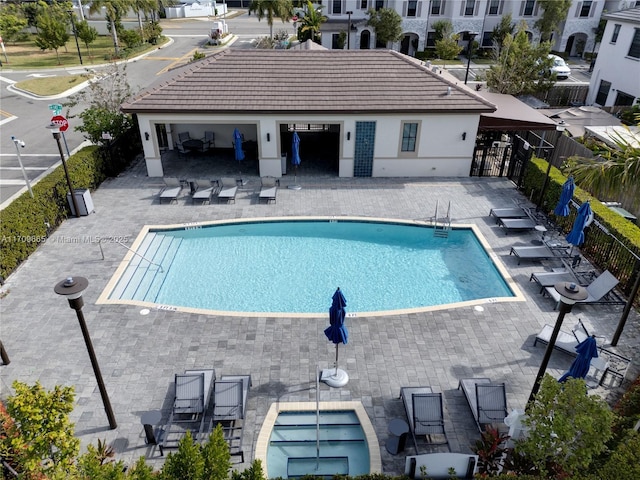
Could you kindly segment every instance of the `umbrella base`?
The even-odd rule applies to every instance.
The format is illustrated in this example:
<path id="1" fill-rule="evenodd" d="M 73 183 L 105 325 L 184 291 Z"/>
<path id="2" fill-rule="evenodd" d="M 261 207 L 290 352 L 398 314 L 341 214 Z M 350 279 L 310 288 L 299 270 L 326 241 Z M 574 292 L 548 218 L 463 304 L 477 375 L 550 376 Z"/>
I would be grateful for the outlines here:
<path id="1" fill-rule="evenodd" d="M 349 379 L 348 373 L 341 369 L 337 369 L 337 373 L 335 368 L 330 368 L 328 369 L 323 369 L 320 376 L 320 381 L 324 382 L 331 387 L 343 387 L 348 383 Z"/>
<path id="2" fill-rule="evenodd" d="M 295 190 L 301 190 L 302 187 L 299 185 L 290 185 L 289 184 L 288 189 Z"/>

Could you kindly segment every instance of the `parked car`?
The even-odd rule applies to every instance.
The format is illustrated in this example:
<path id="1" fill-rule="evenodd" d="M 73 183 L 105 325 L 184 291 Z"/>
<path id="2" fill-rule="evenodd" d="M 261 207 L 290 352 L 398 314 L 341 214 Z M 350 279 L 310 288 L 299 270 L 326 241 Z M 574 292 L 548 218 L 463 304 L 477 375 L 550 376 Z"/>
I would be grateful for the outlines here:
<path id="1" fill-rule="evenodd" d="M 557 55 L 549 54 L 548 56 L 553 62 L 549 73 L 555 73 L 557 79 L 566 79 L 570 76 L 571 72 L 570 67 L 566 63 L 564 59 Z"/>

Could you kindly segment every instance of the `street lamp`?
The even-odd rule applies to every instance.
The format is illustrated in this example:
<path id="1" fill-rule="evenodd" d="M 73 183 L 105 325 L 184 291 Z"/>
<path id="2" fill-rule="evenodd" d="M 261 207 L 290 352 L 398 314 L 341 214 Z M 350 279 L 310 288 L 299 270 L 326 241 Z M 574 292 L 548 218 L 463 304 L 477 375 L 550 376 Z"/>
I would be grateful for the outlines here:
<path id="1" fill-rule="evenodd" d="M 82 310 L 84 304 L 82 296 L 82 292 L 88 287 L 88 280 L 83 277 L 69 277 L 57 283 L 54 289 L 55 293 L 67 298 L 71 309 L 76 311 L 77 316 L 97 382 L 109 423 L 110 429 L 117 429 L 117 424 L 103 380 L 86 323 Z"/>
<path id="2" fill-rule="evenodd" d="M 541 208 L 549 181 L 550 176 L 550 172 L 552 165 L 552 160 L 551 155 L 549 155 L 547 168 L 544 180 L 539 199 L 537 205 L 537 211 Z M 564 121 L 562 121 L 556 125 L 556 130 L 558 133 L 555 144 L 557 145 L 559 140 L 563 133 L 566 128 L 566 125 Z M 555 151 L 555 145 L 554 148 Z"/>
<path id="3" fill-rule="evenodd" d="M 11 139 L 14 142 L 16 149 L 18 161 L 29 192 L 32 198 L 34 198 L 34 195 L 32 191 L 31 186 L 24 167 L 21 160 L 20 148 L 18 147 L 25 148 L 25 142 L 16 138 L 15 136 L 12 136 Z"/>
<path id="4" fill-rule="evenodd" d="M 559 313 L 554 328 L 550 337 L 548 343 L 542 362 L 532 389 L 527 405 L 530 406 L 533 402 L 539 390 L 541 382 L 543 378 L 552 352 L 555 346 L 556 340 L 562 325 L 566 313 L 570 312 L 572 307 L 576 302 L 584 300 L 589 296 L 586 289 L 574 283 L 566 282 L 561 282 L 554 285 L 554 288 L 560 296 L 560 302 Z"/>
<path id="5" fill-rule="evenodd" d="M 351 16 L 353 13 L 354 12 L 350 10 L 345 12 L 348 16 L 348 21 L 347 40 L 347 50 L 351 49 L 350 48 L 350 44 L 351 26 Z"/>
<path id="6" fill-rule="evenodd" d="M 71 21 L 73 33 L 75 38 L 75 41 L 77 48 L 80 64 L 83 65 L 83 62 L 79 45 L 77 32 L 74 19 L 74 15 L 75 15 L 73 11 L 69 11 L 66 13 L 69 13 Z"/>
<path id="7" fill-rule="evenodd" d="M 469 38 L 467 56 L 468 56 L 468 60 L 466 70 L 465 79 L 464 83 L 467 84 L 468 77 L 469 73 L 471 56 L 472 52 L 472 46 L 474 39 L 478 34 L 477 32 L 468 32 L 467 34 Z"/>
<path id="8" fill-rule="evenodd" d="M 57 144 L 61 160 L 64 170 L 69 191 L 71 198 L 72 204 L 74 208 L 74 212 L 76 217 L 80 217 L 80 213 L 74 191 L 65 160 L 64 154 L 60 140 L 61 136 L 60 128 L 56 125 L 52 123 L 48 126 L 46 128 L 50 129 Z"/>

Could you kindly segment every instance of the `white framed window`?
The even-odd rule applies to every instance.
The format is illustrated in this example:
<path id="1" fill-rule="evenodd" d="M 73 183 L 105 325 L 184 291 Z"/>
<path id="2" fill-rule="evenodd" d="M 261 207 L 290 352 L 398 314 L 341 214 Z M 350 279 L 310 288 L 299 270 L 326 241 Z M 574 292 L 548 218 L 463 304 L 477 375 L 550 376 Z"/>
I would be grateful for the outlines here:
<path id="1" fill-rule="evenodd" d="M 418 144 L 418 138 L 420 122 L 416 121 L 403 121 L 401 127 L 401 133 L 402 133 L 400 145 L 400 155 L 413 156 L 417 154 Z"/>

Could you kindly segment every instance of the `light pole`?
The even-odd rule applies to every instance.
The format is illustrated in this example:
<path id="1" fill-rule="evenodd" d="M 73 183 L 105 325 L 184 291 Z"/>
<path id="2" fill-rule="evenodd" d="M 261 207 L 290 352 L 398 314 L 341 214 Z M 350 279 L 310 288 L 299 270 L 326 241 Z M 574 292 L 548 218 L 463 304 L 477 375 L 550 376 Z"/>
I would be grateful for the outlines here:
<path id="1" fill-rule="evenodd" d="M 548 164 L 544 180 L 539 199 L 537 205 L 537 211 L 541 208 L 549 181 L 550 176 L 550 172 L 552 165 L 552 159 L 550 154 L 548 160 Z M 559 140 L 563 133 L 566 128 L 566 124 L 562 121 L 556 126 L 556 130 L 558 133 L 556 140 L 556 146 Z M 554 148 L 555 151 L 555 145 Z"/>
<path id="2" fill-rule="evenodd" d="M 72 11 L 68 11 L 71 20 L 72 28 L 75 39 L 75 41 L 77 48 L 80 64 L 83 65 L 83 62 L 79 45 L 77 32 L 74 19 L 74 12 Z"/>
<path id="3" fill-rule="evenodd" d="M 348 22 L 347 41 L 347 50 L 351 49 L 350 48 L 350 44 L 351 26 L 351 16 L 353 13 L 354 12 L 350 10 L 345 12 L 348 16 Z"/>
<path id="4" fill-rule="evenodd" d="M 477 32 L 468 32 L 467 34 L 469 38 L 467 56 L 468 56 L 468 60 L 466 70 L 465 79 L 464 83 L 467 84 L 468 77 L 469 73 L 471 56 L 472 52 L 472 47 L 474 39 L 478 34 Z"/>
<path id="5" fill-rule="evenodd" d="M 561 282 L 554 285 L 554 288 L 560 296 L 560 304 L 559 313 L 553 330 L 551 335 L 541 364 L 527 404 L 527 408 L 532 404 L 538 392 L 554 347 L 566 313 L 570 312 L 573 305 L 578 301 L 585 300 L 588 296 L 586 289 L 574 283 L 566 282 Z"/>
<path id="6" fill-rule="evenodd" d="M 16 138 L 15 136 L 12 136 L 11 139 L 14 142 L 16 149 L 18 161 L 29 192 L 32 198 L 34 198 L 34 195 L 32 191 L 31 186 L 24 167 L 21 160 L 20 148 L 18 147 L 25 148 L 25 142 Z"/>
<path id="7" fill-rule="evenodd" d="M 64 154 L 60 140 L 61 134 L 60 129 L 56 124 L 51 124 L 45 128 L 50 129 L 57 144 L 61 160 L 65 174 L 70 196 L 76 217 L 80 217 L 80 213 L 75 195 L 73 187 L 69 174 L 65 159 Z"/>
<path id="8" fill-rule="evenodd" d="M 110 429 L 117 429 L 117 424 L 103 380 L 83 313 L 82 312 L 83 303 L 82 292 L 88 287 L 88 280 L 83 277 L 69 277 L 57 283 L 54 289 L 55 293 L 67 298 L 71 309 L 76 311 L 77 316 L 97 382 L 109 423 Z"/>

